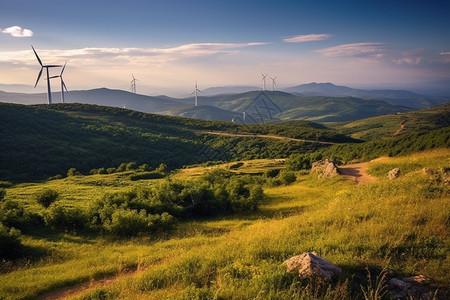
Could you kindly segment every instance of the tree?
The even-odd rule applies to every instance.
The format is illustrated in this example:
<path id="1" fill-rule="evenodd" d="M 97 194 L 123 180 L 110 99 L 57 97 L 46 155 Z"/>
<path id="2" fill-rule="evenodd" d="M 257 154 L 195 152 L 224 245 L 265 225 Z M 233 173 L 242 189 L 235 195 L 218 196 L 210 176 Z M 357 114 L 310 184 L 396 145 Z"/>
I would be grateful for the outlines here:
<path id="1" fill-rule="evenodd" d="M 82 174 L 78 171 L 77 170 L 76 168 L 70 168 L 67 173 L 67 175 L 68 177 L 73 176 L 81 175 Z"/>
<path id="2" fill-rule="evenodd" d="M 56 191 L 51 189 L 44 189 L 44 190 L 36 194 L 35 197 L 37 202 L 44 207 L 47 208 L 54 202 L 58 199 L 59 195 L 60 194 Z"/>

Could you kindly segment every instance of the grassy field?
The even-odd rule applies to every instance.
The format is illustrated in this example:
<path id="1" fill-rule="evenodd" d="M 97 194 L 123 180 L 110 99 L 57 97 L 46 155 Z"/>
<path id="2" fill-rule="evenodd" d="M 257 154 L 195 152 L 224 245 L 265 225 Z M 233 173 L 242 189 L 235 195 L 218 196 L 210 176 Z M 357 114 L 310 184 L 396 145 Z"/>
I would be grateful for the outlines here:
<path id="1" fill-rule="evenodd" d="M 450 231 L 450 195 L 444 172 L 450 168 L 450 150 L 442 149 L 403 157 L 378 159 L 368 163 L 368 171 L 377 178 L 372 184 L 359 185 L 340 177 L 329 180 L 318 180 L 307 174 L 297 174 L 297 182 L 287 186 L 264 186 L 265 199 L 256 212 L 203 220 L 183 221 L 171 232 L 127 239 L 54 232 L 50 230 L 30 230 L 22 233 L 22 243 L 34 251 L 36 255 L 11 262 L 2 261 L 0 278 L 0 299 L 30 299 L 65 288 L 70 288 L 64 298 L 87 299 L 339 299 L 364 299 L 360 285 L 366 286 L 367 266 L 374 277 L 385 268 L 393 269 L 399 277 L 422 274 L 430 278 L 433 287 L 439 288 L 441 298 L 449 297 L 450 275 Z M 5 199 L 22 203 L 27 209 L 42 213 L 44 209 L 35 202 L 34 195 L 45 187 L 60 192 L 60 202 L 66 206 L 84 208 L 107 192 L 127 191 L 138 186 L 149 186 L 162 180 L 130 181 L 126 172 L 106 175 L 76 176 L 47 182 L 22 184 L 8 188 Z M 339 278 L 327 283 L 303 281 L 285 271 L 284 260 L 305 251 L 313 251 L 342 268 L 343 272 Z M 224 168 L 234 172 L 256 176 L 270 169 L 283 168 L 283 160 L 257 160 L 216 166 L 181 169 L 171 177 L 180 180 L 198 176 L 212 168 Z M 394 167 L 400 167 L 402 176 L 392 181 L 387 179 L 386 172 Z M 96 283 L 99 279 L 112 276 L 115 280 Z M 421 170 L 426 167 L 433 171 L 427 175 Z"/>

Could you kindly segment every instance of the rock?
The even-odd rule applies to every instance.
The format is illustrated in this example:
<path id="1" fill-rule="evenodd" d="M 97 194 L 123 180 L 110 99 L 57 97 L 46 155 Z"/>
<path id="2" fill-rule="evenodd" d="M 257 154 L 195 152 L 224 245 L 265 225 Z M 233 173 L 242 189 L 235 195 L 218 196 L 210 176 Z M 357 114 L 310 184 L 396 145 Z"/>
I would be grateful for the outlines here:
<path id="1" fill-rule="evenodd" d="M 315 162 L 312 164 L 311 173 L 313 174 L 317 174 L 319 179 L 320 178 L 329 177 L 333 177 L 339 174 L 340 173 L 338 168 L 334 162 L 329 159 L 325 159 L 320 161 Z"/>
<path id="2" fill-rule="evenodd" d="M 329 279 L 335 275 L 338 275 L 342 272 L 340 268 L 328 261 L 320 257 L 314 252 L 305 252 L 301 254 L 294 256 L 290 258 L 283 263 L 287 265 L 287 271 L 290 272 L 294 271 L 298 271 L 300 278 L 306 278 L 310 277 L 319 276 L 324 278 Z"/>
<path id="3" fill-rule="evenodd" d="M 429 282 L 430 282 L 428 278 L 423 275 L 418 275 L 411 277 L 403 278 L 402 280 L 395 278 L 390 279 L 388 283 L 388 288 L 390 292 L 393 299 L 422 299 L 426 300 L 429 299 L 433 299 L 433 294 L 428 286 Z"/>
<path id="4" fill-rule="evenodd" d="M 400 175 L 400 170 L 399 168 L 395 168 L 393 169 L 388 172 L 388 178 L 391 180 L 398 178 Z"/>

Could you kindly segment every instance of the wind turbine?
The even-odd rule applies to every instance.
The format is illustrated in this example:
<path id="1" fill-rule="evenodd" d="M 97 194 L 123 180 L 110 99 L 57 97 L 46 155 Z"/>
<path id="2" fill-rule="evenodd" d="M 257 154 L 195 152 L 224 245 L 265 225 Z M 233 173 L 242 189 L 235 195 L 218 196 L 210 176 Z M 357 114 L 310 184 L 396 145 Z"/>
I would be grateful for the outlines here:
<path id="1" fill-rule="evenodd" d="M 42 74 L 43 68 L 46 68 L 47 80 L 47 86 L 48 100 L 48 104 L 52 104 L 51 91 L 50 83 L 49 68 L 58 67 L 63 67 L 60 65 L 43 65 L 41 60 L 38 55 L 33 46 L 31 46 L 40 65 L 41 65 L 41 69 L 39 73 L 34 87 L 36 87 Z"/>
<path id="2" fill-rule="evenodd" d="M 263 85 L 263 91 L 265 91 L 266 87 L 266 78 L 268 74 L 264 75 L 265 74 L 261 73 L 262 77 Z"/>
<path id="3" fill-rule="evenodd" d="M 132 78 L 131 82 L 131 91 L 136 94 L 136 81 L 140 81 L 139 80 L 135 78 L 133 74 L 132 75 L 133 80 Z"/>
<path id="4" fill-rule="evenodd" d="M 277 76 L 273 78 L 272 77 L 268 77 L 272 80 L 272 90 L 273 92 L 276 85 L 276 82 L 275 81 L 277 78 Z"/>
<path id="5" fill-rule="evenodd" d="M 197 96 L 198 98 L 198 92 L 203 93 L 202 91 L 198 89 L 197 82 L 196 80 L 195 89 L 191 94 L 191 95 L 194 94 L 195 96 L 194 106 L 198 106 L 198 101 Z"/>
<path id="6" fill-rule="evenodd" d="M 61 71 L 60 75 L 53 76 L 48 79 L 59 78 L 60 78 L 61 86 L 61 103 L 65 103 L 64 92 L 64 88 L 68 93 L 68 90 L 64 82 L 62 75 L 66 66 L 66 62 L 63 67 Z"/>

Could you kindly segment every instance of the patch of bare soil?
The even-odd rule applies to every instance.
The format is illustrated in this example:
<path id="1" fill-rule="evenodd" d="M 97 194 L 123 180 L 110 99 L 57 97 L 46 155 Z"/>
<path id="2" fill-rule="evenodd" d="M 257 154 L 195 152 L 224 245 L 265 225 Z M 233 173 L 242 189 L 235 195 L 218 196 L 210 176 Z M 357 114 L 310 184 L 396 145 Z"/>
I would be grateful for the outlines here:
<path id="1" fill-rule="evenodd" d="M 88 282 L 58 290 L 47 293 L 36 298 L 38 300 L 54 300 L 65 299 L 69 297 L 73 297 L 78 295 L 86 291 L 114 283 L 117 280 L 125 277 L 129 277 L 135 275 L 139 271 L 133 270 L 125 270 L 118 275 L 111 276 L 96 280 L 94 279 Z"/>
<path id="2" fill-rule="evenodd" d="M 351 180 L 357 184 L 366 184 L 375 181 L 375 177 L 374 177 L 367 173 L 368 163 L 356 163 L 358 164 L 353 164 L 344 166 L 339 168 L 341 175 L 350 180 Z"/>

